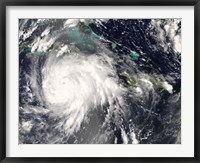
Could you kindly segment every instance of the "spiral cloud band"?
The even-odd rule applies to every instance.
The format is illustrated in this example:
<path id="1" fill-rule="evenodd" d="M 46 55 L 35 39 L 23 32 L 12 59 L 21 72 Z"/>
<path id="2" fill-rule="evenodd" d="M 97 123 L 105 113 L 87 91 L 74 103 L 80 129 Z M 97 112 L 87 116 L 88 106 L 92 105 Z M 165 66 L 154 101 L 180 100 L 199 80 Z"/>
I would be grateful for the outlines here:
<path id="1" fill-rule="evenodd" d="M 100 108 L 108 102 L 111 110 L 115 100 L 121 101 L 123 93 L 123 89 L 117 82 L 116 73 L 112 67 L 112 59 L 104 55 L 98 56 L 94 55 L 90 56 L 87 56 L 76 54 L 68 56 L 64 56 L 61 61 L 61 59 L 55 57 L 55 55 L 51 55 L 46 62 L 42 72 L 43 74 L 43 81 L 42 86 L 44 93 L 45 99 L 49 104 L 49 108 L 54 112 L 59 115 L 63 115 L 67 119 L 64 125 L 69 134 L 75 132 L 73 131 L 78 131 L 80 127 L 83 120 L 87 117 L 87 113 L 92 109 Z"/>

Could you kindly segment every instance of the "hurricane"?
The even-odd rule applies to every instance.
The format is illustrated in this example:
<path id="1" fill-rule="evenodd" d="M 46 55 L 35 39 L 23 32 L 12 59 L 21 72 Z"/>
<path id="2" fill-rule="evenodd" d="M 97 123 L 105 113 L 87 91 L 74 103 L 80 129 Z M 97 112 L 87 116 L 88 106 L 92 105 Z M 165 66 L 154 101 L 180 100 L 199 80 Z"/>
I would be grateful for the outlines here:
<path id="1" fill-rule="evenodd" d="M 84 54 L 76 54 L 65 57 L 61 59 L 54 58 L 54 54 L 49 57 L 47 62 L 44 67 L 42 72 L 43 76 L 43 81 L 42 86 L 45 102 L 46 100 L 50 108 L 54 112 L 59 115 L 63 114 L 66 119 L 66 121 L 64 125 L 69 133 L 79 130 L 82 122 L 87 115 L 90 110 L 99 108 L 100 109 L 107 104 L 109 105 L 108 111 L 113 109 L 119 105 L 118 103 L 122 103 L 121 100 L 123 93 L 123 88 L 119 85 L 117 80 L 115 77 L 116 73 L 111 64 L 112 61 L 107 58 L 103 55 L 99 56 L 84 56 Z"/>
<path id="2" fill-rule="evenodd" d="M 181 20 L 177 19 L 19 19 L 19 143 L 22 144 L 177 144 L 181 144 Z"/>

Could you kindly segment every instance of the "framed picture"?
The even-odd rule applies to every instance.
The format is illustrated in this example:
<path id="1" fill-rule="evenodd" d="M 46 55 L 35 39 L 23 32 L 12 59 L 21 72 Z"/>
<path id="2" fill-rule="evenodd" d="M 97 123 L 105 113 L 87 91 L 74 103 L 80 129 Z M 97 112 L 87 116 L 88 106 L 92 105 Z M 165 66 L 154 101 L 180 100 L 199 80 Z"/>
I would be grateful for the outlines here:
<path id="1" fill-rule="evenodd" d="M 199 136 L 199 117 L 199 63 L 200 26 L 199 15 L 200 1 L 182 0 L 168 1 L 164 0 L 154 1 L 150 0 L 98 1 L 87 0 L 81 1 L 77 0 L 73 1 L 68 0 L 62 1 L 45 0 L 37 1 L 13 0 L 2 0 L 1 5 L 1 34 L 0 39 L 1 51 L 0 55 L 1 69 L 1 117 L 0 136 L 1 140 L 0 153 L 2 162 L 85 162 L 134 162 L 138 163 L 145 162 L 199 162 Z"/>

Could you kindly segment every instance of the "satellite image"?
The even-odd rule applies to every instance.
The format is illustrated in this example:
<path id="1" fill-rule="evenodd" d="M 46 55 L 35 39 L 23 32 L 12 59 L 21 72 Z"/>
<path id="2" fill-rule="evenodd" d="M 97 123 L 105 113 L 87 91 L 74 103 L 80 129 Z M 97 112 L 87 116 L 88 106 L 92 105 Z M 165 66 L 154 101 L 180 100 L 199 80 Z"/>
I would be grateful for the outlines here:
<path id="1" fill-rule="evenodd" d="M 181 144 L 181 19 L 90 19 L 19 19 L 19 144 Z"/>

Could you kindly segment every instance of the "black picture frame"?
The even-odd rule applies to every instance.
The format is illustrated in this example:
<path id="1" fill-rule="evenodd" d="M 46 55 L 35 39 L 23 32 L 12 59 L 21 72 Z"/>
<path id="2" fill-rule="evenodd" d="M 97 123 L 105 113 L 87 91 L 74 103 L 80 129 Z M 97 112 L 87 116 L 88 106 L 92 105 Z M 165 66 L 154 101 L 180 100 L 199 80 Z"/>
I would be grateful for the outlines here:
<path id="1" fill-rule="evenodd" d="M 0 159 L 2 163 L 7 163 L 36 162 L 40 163 L 61 162 L 66 162 L 73 163 L 82 162 L 111 163 L 120 163 L 125 162 L 129 163 L 133 162 L 135 163 L 152 162 L 162 162 L 169 163 L 167 162 L 176 163 L 193 163 L 200 162 L 200 107 L 200 89 L 199 85 L 200 79 L 200 75 L 197 73 L 200 73 L 200 56 L 199 58 L 200 52 L 200 0 L 122 0 L 72 0 L 15 0 L 1 0 L 0 5 L 0 67 L 0 74 L 1 78 L 0 83 L 0 130 Z M 194 44 L 195 52 L 195 61 L 194 67 L 195 77 L 194 81 L 195 87 L 195 100 L 194 98 L 195 106 L 194 111 L 195 113 L 194 118 L 195 136 L 194 138 L 195 142 L 194 153 L 194 157 L 176 157 L 171 158 L 167 157 L 157 158 L 135 158 L 137 157 L 129 158 L 91 158 L 68 158 L 70 157 L 62 158 L 51 158 L 53 157 L 45 158 L 14 158 L 6 157 L 6 81 L 6 19 L 6 6 L 194 6 L 194 12 L 195 41 L 195 46 Z"/>

